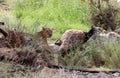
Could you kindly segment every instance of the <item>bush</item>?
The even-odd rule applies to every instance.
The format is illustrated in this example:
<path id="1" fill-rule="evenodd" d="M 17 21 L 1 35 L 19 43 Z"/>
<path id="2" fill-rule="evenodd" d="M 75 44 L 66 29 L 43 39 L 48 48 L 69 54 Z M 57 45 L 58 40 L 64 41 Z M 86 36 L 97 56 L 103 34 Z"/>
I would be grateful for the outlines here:
<path id="1" fill-rule="evenodd" d="M 119 10 L 118 5 L 120 5 L 116 2 L 118 1 L 106 0 L 95 0 L 97 1 L 92 0 L 90 1 L 91 9 L 91 18 L 93 25 L 102 27 L 106 30 L 110 30 L 114 31 L 115 30 L 117 25 L 118 25 L 120 20 L 119 20 L 118 16 L 119 18 L 118 13 L 119 15 Z"/>

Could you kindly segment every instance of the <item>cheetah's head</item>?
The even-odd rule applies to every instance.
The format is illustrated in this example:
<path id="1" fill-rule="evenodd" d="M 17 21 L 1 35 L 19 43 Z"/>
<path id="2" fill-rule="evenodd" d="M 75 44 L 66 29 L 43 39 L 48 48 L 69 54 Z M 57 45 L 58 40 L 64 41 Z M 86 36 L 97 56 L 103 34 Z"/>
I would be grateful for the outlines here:
<path id="1" fill-rule="evenodd" d="M 46 38 L 50 38 L 52 36 L 53 28 L 48 28 L 42 27 L 42 30 L 45 37 L 46 35 Z"/>

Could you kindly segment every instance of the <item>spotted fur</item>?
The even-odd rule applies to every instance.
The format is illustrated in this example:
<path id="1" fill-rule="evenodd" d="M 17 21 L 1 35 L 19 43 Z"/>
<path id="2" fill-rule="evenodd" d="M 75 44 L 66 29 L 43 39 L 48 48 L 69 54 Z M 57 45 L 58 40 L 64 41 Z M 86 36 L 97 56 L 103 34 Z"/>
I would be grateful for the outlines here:
<path id="1" fill-rule="evenodd" d="M 62 52 L 67 50 L 78 45 L 78 44 L 83 43 L 84 39 L 85 39 L 85 35 L 83 31 L 79 30 L 74 30 L 73 29 L 69 30 L 65 31 L 65 32 L 60 39 L 61 43 L 59 50 L 59 51 L 63 51 Z"/>
<path id="2" fill-rule="evenodd" d="M 37 48 L 41 49 L 40 48 L 40 46 L 43 47 L 43 45 L 47 47 L 49 46 L 48 43 L 47 39 L 51 37 L 52 35 L 52 33 L 53 29 L 51 28 L 47 28 L 43 27 L 41 31 L 37 32 L 34 34 L 25 33 L 24 35 L 26 42 L 26 46 Z"/>
<path id="3" fill-rule="evenodd" d="M 103 32 L 103 29 L 99 27 L 92 26 L 90 30 L 87 32 L 85 32 L 81 30 L 76 30 L 72 29 L 65 31 L 65 32 L 61 37 L 61 38 L 56 41 L 55 44 L 60 46 L 59 51 L 62 52 L 63 52 L 71 48 L 75 47 L 80 44 L 82 44 L 88 41 L 90 37 L 99 32 Z"/>

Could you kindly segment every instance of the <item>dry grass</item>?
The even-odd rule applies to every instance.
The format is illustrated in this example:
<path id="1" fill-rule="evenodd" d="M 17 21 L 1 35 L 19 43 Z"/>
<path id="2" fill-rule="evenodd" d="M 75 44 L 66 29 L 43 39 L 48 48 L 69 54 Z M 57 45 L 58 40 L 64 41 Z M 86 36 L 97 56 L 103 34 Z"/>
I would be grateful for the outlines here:
<path id="1" fill-rule="evenodd" d="M 92 25 L 98 26 L 104 28 L 104 29 L 109 31 L 113 31 L 119 28 L 120 28 L 120 21 L 119 23 L 120 19 L 119 21 L 120 17 L 120 6 L 119 5 L 120 3 L 117 2 L 117 0 L 95 0 L 97 1 L 93 0 L 89 0 L 91 1 L 90 3 L 91 7 L 90 8 L 91 12 L 90 10 L 91 16 L 91 21 Z M 118 30 L 117 32 L 119 32 Z"/>
<path id="2" fill-rule="evenodd" d="M 57 70 L 53 69 L 52 69 L 45 67 L 44 69 L 35 73 L 36 72 L 31 72 L 26 74 L 23 76 L 19 74 L 15 74 L 14 78 L 17 78 L 15 77 L 20 78 L 74 78 L 81 77 L 84 76 L 79 74 L 81 73 L 77 74 L 79 73 L 77 72 L 72 71 L 74 72 L 68 72 L 70 71 L 66 72 L 65 73 L 64 69 Z M 46 74 L 47 74 L 47 75 L 46 76 Z"/>

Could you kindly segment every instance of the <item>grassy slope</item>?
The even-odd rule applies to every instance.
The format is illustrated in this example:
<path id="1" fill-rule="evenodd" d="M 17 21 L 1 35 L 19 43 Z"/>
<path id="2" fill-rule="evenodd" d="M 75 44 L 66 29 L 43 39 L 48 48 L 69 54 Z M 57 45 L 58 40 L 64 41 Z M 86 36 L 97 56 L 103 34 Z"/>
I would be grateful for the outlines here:
<path id="1" fill-rule="evenodd" d="M 73 28 L 71 29 L 77 29 L 86 30 L 88 29 L 90 25 L 89 18 L 89 8 L 87 3 L 81 3 L 80 0 L 41 0 L 37 1 L 39 0 L 34 0 L 34 3 L 33 0 L 17 0 L 17 2 L 15 4 L 14 13 L 17 18 L 22 19 L 22 24 L 26 26 L 28 30 L 32 31 L 32 29 L 39 31 L 42 26 L 53 27 L 54 29 L 53 38 L 51 39 L 55 39 L 54 40 L 60 37 L 60 36 L 65 30 Z"/>
<path id="2" fill-rule="evenodd" d="M 65 30 L 73 28 L 73 29 L 77 29 L 86 30 L 88 29 L 90 25 L 89 16 L 89 9 L 88 4 L 84 3 L 81 3 L 80 0 L 64 0 L 66 1 L 60 0 L 40 0 L 41 2 L 37 1 L 39 0 L 34 0 L 34 3 L 32 2 L 33 0 L 17 0 L 17 1 L 13 10 L 13 14 L 12 12 L 0 12 L 1 19 L 9 24 L 9 26 L 25 26 L 27 30 L 27 31 L 32 32 L 33 30 L 35 31 L 39 31 L 40 28 L 45 25 L 49 27 L 53 27 L 55 29 L 53 34 L 53 38 L 52 39 L 54 40 L 60 37 L 60 36 Z M 101 47 L 99 50 L 99 47 L 97 48 L 91 44 L 92 45 L 88 47 L 86 52 L 81 54 L 79 50 L 73 51 L 78 53 L 71 54 L 64 58 L 62 59 L 66 62 L 65 66 L 76 68 L 79 68 L 83 61 L 89 64 L 88 61 L 94 61 L 90 59 L 92 55 L 98 56 L 103 55 L 101 49 L 102 51 Z M 115 43 L 111 44 L 107 44 L 103 46 L 105 46 L 105 50 L 104 50 L 106 54 L 105 62 L 106 61 L 105 67 L 114 68 L 120 68 L 119 59 L 120 59 L 119 56 L 120 47 L 119 49 L 120 44 L 118 43 Z M 21 19 L 21 25 L 18 25 L 18 22 L 15 22 Z M 95 47 L 96 49 L 92 49 Z M 14 18 L 17 17 L 17 19 Z M 95 53 L 92 52 L 94 51 Z M 99 53 L 101 54 L 98 54 Z"/>

